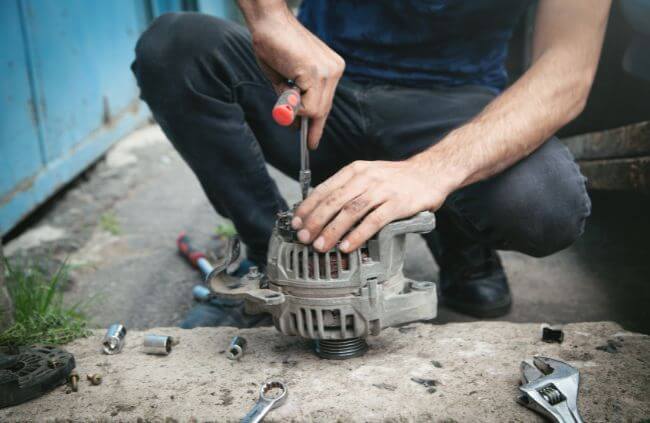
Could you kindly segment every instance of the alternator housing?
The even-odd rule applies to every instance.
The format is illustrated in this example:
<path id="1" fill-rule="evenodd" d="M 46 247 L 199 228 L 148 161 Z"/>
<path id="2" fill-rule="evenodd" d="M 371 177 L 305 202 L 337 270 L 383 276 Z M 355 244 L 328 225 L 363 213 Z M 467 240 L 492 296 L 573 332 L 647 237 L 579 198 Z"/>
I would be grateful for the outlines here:
<path id="1" fill-rule="evenodd" d="M 251 312 L 265 311 L 272 314 L 275 326 L 281 333 L 316 340 L 318 354 L 332 358 L 346 358 L 365 351 L 365 338 L 369 335 L 377 335 L 383 328 L 420 320 L 428 320 L 436 317 L 437 309 L 436 285 L 432 282 L 412 281 L 403 275 L 406 237 L 407 233 L 425 233 L 435 228 L 435 219 L 433 213 L 423 212 L 413 217 L 388 224 L 360 248 L 352 253 L 343 253 L 337 247 L 323 254 L 298 241 L 290 223 L 293 216 L 289 211 L 279 215 L 270 240 L 266 276 L 243 277 L 236 285 L 215 282 L 216 278 L 211 278 L 212 289 L 218 294 L 247 300 L 247 310 Z"/>

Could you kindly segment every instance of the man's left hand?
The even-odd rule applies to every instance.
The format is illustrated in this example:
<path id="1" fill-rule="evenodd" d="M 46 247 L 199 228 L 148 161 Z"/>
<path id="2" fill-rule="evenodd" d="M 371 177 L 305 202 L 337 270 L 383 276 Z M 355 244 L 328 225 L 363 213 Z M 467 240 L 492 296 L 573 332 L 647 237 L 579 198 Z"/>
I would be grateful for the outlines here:
<path id="1" fill-rule="evenodd" d="M 423 210 L 435 211 L 440 207 L 451 190 L 443 184 L 437 182 L 428 166 L 412 160 L 398 162 L 384 161 L 356 161 L 345 167 L 315 188 L 296 210 L 292 224 L 293 228 L 298 230 L 298 239 L 305 244 L 311 243 L 317 251 L 324 252 L 334 247 L 341 238 L 345 236 L 338 248 L 344 252 L 350 252 L 358 248 L 383 227 L 394 220 L 409 217 Z"/>

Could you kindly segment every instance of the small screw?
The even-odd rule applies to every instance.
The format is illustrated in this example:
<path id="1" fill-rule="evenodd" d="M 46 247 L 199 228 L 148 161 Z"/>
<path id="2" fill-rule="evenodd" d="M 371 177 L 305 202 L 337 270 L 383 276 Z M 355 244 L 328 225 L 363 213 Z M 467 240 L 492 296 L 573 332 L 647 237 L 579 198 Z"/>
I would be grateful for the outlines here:
<path id="1" fill-rule="evenodd" d="M 248 271 L 247 275 L 245 276 L 249 279 L 257 279 L 261 277 L 261 273 L 259 272 L 259 268 L 256 266 L 251 266 Z"/>
<path id="2" fill-rule="evenodd" d="M 76 370 L 72 370 L 70 374 L 68 379 L 70 384 L 71 389 L 74 393 L 78 391 L 78 386 L 79 376 Z"/>
<path id="3" fill-rule="evenodd" d="M 91 384 L 92 385 L 100 385 L 102 382 L 102 375 L 100 374 L 89 374 L 87 375 L 87 379 Z"/>

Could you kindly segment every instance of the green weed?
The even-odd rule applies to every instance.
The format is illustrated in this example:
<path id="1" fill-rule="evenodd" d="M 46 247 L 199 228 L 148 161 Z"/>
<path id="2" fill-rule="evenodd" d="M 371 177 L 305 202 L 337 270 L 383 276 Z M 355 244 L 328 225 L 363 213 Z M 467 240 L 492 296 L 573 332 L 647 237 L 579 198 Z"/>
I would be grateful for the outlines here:
<path id="1" fill-rule="evenodd" d="M 99 224 L 102 229 L 107 232 L 113 235 L 120 235 L 122 231 L 120 224 L 114 212 L 109 211 L 104 213 L 100 216 L 100 220 Z"/>
<path id="2" fill-rule="evenodd" d="M 237 231 L 234 226 L 231 222 L 227 221 L 227 222 L 219 224 L 216 228 L 215 231 L 215 235 L 227 238 L 229 238 L 233 237 L 237 235 Z"/>
<path id="3" fill-rule="evenodd" d="M 38 267 L 31 264 L 12 264 L 5 260 L 5 274 L 6 284 L 9 294 L 13 301 L 15 323 L 9 328 L 0 334 L 0 346 L 14 346 L 36 344 L 64 344 L 80 337 L 88 336 L 87 320 L 82 310 L 82 304 L 78 304 L 68 307 L 63 305 L 63 289 L 68 280 L 68 265 L 64 263 L 59 268 L 54 275 L 50 276 Z"/>

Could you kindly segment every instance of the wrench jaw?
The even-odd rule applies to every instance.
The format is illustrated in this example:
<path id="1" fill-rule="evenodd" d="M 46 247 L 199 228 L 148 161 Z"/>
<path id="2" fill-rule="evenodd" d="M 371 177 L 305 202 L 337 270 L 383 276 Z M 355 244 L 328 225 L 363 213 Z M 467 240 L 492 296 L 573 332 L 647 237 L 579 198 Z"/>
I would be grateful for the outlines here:
<path id="1" fill-rule="evenodd" d="M 569 422 L 582 423 L 577 407 L 577 399 L 579 383 L 579 372 L 574 368 L 563 362 L 545 357 L 535 356 L 532 365 L 526 361 L 521 363 L 521 380 L 522 384 L 519 388 L 523 394 L 517 398 L 517 402 L 557 422 Z"/>
<path id="2" fill-rule="evenodd" d="M 267 381 L 260 386 L 259 394 L 261 399 L 274 403 L 270 409 L 274 409 L 282 405 L 286 400 L 288 391 L 285 384 L 279 381 Z M 280 391 L 277 395 L 269 395 L 270 392 L 275 389 Z"/>

